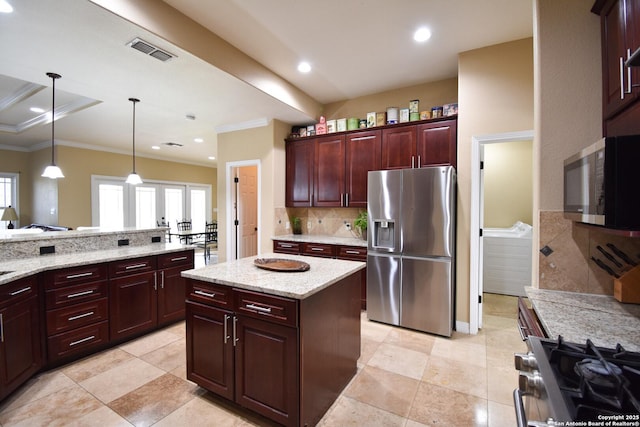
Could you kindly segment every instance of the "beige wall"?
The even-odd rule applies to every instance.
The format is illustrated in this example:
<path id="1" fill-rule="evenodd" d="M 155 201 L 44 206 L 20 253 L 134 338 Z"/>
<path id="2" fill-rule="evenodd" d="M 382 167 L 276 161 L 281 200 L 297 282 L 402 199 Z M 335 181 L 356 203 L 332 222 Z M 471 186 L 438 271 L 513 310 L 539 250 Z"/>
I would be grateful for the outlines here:
<path id="1" fill-rule="evenodd" d="M 50 150 L 46 149 L 31 153 L 23 153 L 17 155 L 12 151 L 1 150 L 0 170 L 11 171 L 11 159 L 26 157 L 23 162 L 26 166 L 21 170 L 21 226 L 34 222 L 73 227 L 91 225 L 91 175 L 120 176 L 124 178 L 130 173 L 132 165 L 131 156 L 57 145 L 56 162 L 66 177 L 57 181 L 40 177 L 41 172 L 50 161 Z M 212 207 L 216 208 L 217 190 L 216 168 L 212 168 L 146 158 L 136 157 L 136 170 L 144 180 L 158 180 L 206 184 L 212 186 Z M 24 206 L 23 200 L 32 200 L 31 205 Z M 26 180 L 22 180 L 23 175 L 30 178 Z"/>
<path id="2" fill-rule="evenodd" d="M 458 321 L 469 322 L 470 260 L 471 142 L 473 136 L 521 131 L 533 129 L 533 40 L 528 38 L 462 53 L 459 56 L 459 74 L 458 169 L 457 246 L 456 275 L 456 316 Z"/>
<path id="3" fill-rule="evenodd" d="M 325 105 L 322 110 L 327 120 L 333 119 L 353 117 L 364 119 L 368 112 L 385 112 L 388 107 L 409 108 L 409 101 L 417 99 L 420 101 L 420 110 L 431 110 L 431 106 L 441 106 L 446 103 L 455 103 L 458 99 L 458 81 L 456 77 L 444 80 L 392 90 Z"/>
<path id="4" fill-rule="evenodd" d="M 509 227 L 517 221 L 521 221 L 533 225 L 533 159 L 532 155 L 533 141 L 517 141 L 488 144 L 484 144 L 484 227 L 490 227 L 500 228 Z"/>
<path id="5" fill-rule="evenodd" d="M 252 161 L 258 162 L 260 166 L 260 205 L 258 209 L 260 229 L 258 231 L 260 243 L 258 253 L 272 252 L 272 242 L 271 238 L 274 234 L 274 220 L 276 208 L 284 206 L 285 171 L 285 157 L 284 140 L 291 130 L 291 126 L 273 119 L 268 126 L 221 134 L 218 137 L 218 180 L 219 190 L 217 203 L 218 207 L 219 228 L 218 245 L 218 255 L 220 263 L 227 260 L 228 238 L 230 230 L 228 213 L 229 205 L 227 173 L 230 164 Z"/>

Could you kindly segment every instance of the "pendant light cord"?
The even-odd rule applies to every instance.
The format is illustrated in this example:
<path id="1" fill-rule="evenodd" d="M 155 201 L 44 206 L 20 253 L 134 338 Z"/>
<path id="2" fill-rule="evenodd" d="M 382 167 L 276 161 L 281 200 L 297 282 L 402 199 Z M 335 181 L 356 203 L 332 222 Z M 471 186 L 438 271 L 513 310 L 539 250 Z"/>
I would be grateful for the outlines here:
<path id="1" fill-rule="evenodd" d="M 61 75 L 54 73 L 50 72 L 46 75 L 52 79 L 52 99 L 51 122 L 51 130 L 52 138 L 51 136 L 52 149 L 51 158 L 52 156 L 51 163 L 53 165 L 55 165 L 54 156 L 54 142 L 55 110 L 55 80 L 61 78 Z"/>
<path id="2" fill-rule="evenodd" d="M 132 153 L 133 151 L 133 173 L 136 174 L 135 161 L 135 124 L 136 122 L 135 117 L 136 103 L 140 101 L 139 99 L 135 98 L 129 98 L 129 99 L 133 104 L 133 133 L 132 137 L 133 147 Z"/>

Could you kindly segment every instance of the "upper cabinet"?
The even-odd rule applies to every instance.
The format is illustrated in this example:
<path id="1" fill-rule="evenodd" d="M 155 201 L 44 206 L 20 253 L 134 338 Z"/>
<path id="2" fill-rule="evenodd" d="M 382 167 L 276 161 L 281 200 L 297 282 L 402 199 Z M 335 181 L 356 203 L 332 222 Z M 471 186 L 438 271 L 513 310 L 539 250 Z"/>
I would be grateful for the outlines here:
<path id="1" fill-rule="evenodd" d="M 640 46 L 640 0 L 597 0 L 591 10 L 601 17 L 602 56 L 603 74 L 603 106 L 604 132 L 605 136 L 614 136 L 640 133 L 640 105 L 638 101 L 640 97 L 640 69 L 636 67 L 626 67 L 625 62 Z"/>
<path id="2" fill-rule="evenodd" d="M 388 169 L 399 169 L 437 165 L 456 165 L 457 117 L 447 118 L 336 133 L 312 137 L 287 140 L 286 146 L 286 207 L 354 207 L 367 208 L 367 180 L 369 171 Z"/>

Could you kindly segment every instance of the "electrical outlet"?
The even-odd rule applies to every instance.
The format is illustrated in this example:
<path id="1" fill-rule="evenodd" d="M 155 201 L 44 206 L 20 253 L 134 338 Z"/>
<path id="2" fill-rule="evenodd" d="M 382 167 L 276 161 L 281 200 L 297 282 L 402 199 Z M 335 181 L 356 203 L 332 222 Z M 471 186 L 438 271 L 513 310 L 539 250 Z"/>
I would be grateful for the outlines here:
<path id="1" fill-rule="evenodd" d="M 311 230 L 312 226 L 312 222 L 310 221 L 308 221 L 307 224 L 307 229 L 310 230 Z"/>
<path id="2" fill-rule="evenodd" d="M 286 230 L 290 229 L 290 222 L 288 221 L 286 221 L 285 225 L 285 229 L 288 229 Z"/>
<path id="3" fill-rule="evenodd" d="M 345 222 L 345 226 L 347 230 L 351 230 L 351 224 L 347 222 Z"/>

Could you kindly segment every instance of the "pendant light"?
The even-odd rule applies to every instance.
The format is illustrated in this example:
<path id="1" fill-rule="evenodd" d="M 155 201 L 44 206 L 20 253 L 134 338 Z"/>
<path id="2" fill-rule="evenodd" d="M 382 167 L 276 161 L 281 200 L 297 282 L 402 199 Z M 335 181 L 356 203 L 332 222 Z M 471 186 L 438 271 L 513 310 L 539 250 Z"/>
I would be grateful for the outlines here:
<path id="1" fill-rule="evenodd" d="M 55 150 L 54 143 L 55 105 L 55 80 L 61 78 L 61 75 L 54 73 L 50 72 L 46 75 L 51 78 L 53 83 L 52 90 L 52 99 L 51 122 L 51 164 L 45 168 L 44 173 L 40 176 L 52 179 L 65 178 L 61 170 L 55 163 L 54 156 Z"/>
<path id="2" fill-rule="evenodd" d="M 135 165 L 135 106 L 137 102 L 140 102 L 140 100 L 136 98 L 129 98 L 133 105 L 133 139 L 132 137 L 133 143 L 133 170 L 127 178 L 126 183 L 134 185 L 142 184 L 142 180 L 136 172 Z"/>

